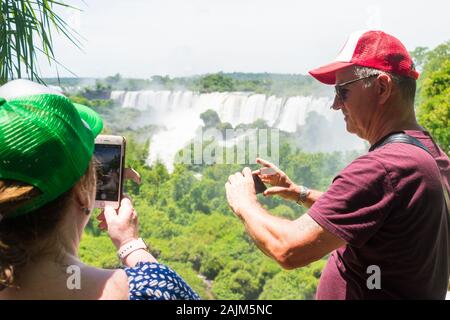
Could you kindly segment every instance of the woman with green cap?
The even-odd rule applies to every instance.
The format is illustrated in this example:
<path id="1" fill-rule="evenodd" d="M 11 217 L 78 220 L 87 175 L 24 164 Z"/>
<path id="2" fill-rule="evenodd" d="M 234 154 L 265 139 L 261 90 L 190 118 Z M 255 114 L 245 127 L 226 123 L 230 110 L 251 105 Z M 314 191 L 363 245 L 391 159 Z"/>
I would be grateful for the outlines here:
<path id="1" fill-rule="evenodd" d="M 87 107 L 73 103 L 60 93 L 48 87 L 26 80 L 14 80 L 0 87 L 0 299 L 133 299 L 140 300 L 199 299 L 199 297 L 179 275 L 167 266 L 158 263 L 148 251 L 147 247 L 138 234 L 138 218 L 129 198 L 124 198 L 117 210 L 107 206 L 100 218 L 100 227 L 107 230 L 125 268 L 112 270 L 100 269 L 83 264 L 77 255 L 82 234 L 89 220 L 95 201 L 96 173 L 93 155 L 95 137 L 102 131 L 103 123 L 97 113 Z"/>

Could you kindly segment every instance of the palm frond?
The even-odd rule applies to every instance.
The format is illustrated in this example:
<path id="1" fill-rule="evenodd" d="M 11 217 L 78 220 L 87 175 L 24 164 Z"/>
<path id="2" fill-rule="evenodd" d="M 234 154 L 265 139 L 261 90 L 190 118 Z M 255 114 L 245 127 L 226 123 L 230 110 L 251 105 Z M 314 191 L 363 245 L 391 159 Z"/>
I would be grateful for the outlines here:
<path id="1" fill-rule="evenodd" d="M 78 10 L 78 9 L 61 1 L 47 0 L 0 0 L 0 84 L 5 83 L 8 79 L 26 77 L 42 82 L 37 64 L 37 59 L 38 55 L 42 54 L 46 57 L 49 64 L 54 63 L 62 66 L 56 59 L 53 44 L 53 32 L 57 32 L 61 34 L 74 45 L 79 49 L 82 50 L 81 36 L 67 24 L 64 20 L 57 12 L 58 9 L 67 8 Z"/>

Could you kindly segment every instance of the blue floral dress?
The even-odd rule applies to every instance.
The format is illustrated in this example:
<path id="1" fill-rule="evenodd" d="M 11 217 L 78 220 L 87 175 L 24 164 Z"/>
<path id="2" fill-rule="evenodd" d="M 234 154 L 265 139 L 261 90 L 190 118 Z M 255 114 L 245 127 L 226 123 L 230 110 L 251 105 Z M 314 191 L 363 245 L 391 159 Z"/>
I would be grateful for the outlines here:
<path id="1" fill-rule="evenodd" d="M 170 268 L 162 264 L 147 262 L 140 262 L 134 267 L 128 267 L 124 269 L 128 277 L 129 289 L 129 300 L 199 300 L 200 298 L 198 294 L 194 292 L 186 282 L 174 271 Z"/>

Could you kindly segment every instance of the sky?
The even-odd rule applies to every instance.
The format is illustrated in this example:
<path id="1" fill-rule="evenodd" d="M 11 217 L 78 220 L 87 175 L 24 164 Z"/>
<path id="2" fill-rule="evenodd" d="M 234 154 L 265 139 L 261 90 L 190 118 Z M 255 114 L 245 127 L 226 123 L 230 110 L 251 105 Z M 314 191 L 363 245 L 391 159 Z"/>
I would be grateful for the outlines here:
<path id="1" fill-rule="evenodd" d="M 123 77 L 149 78 L 153 75 L 186 76 L 218 72 L 258 72 L 306 74 L 308 70 L 329 62 L 335 58 L 350 33 L 360 29 L 376 29 L 385 31 L 399 38 L 409 50 L 422 46 L 432 48 L 450 39 L 450 0 L 386 0 L 372 1 L 350 0 L 331 1 L 319 0 L 309 1 L 293 0 L 73 0 L 65 0 L 82 10 L 64 9 L 59 11 L 72 28 L 82 35 L 83 52 L 79 50 L 60 36 L 55 35 L 55 52 L 57 60 L 79 77 L 104 77 L 120 73 Z M 47 78 L 57 76 L 55 65 L 49 66 L 45 59 L 40 58 L 39 63 L 42 75 Z M 57 69 L 60 76 L 73 76 L 61 67 Z"/>

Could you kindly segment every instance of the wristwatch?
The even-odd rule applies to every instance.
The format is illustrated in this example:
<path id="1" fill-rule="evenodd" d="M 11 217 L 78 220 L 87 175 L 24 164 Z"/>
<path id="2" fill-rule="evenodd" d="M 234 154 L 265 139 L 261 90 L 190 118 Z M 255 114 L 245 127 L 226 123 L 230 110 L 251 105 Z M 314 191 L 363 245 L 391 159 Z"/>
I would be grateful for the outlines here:
<path id="1" fill-rule="evenodd" d="M 300 186 L 300 190 L 299 199 L 297 200 L 297 204 L 302 205 L 304 205 L 307 200 L 307 198 L 311 190 L 304 186 Z"/>
<path id="2" fill-rule="evenodd" d="M 125 259 L 128 255 L 135 251 L 140 249 L 144 249 L 148 251 L 148 248 L 146 244 L 142 238 L 137 239 L 129 242 L 120 247 L 117 253 L 118 255 L 121 260 Z"/>

